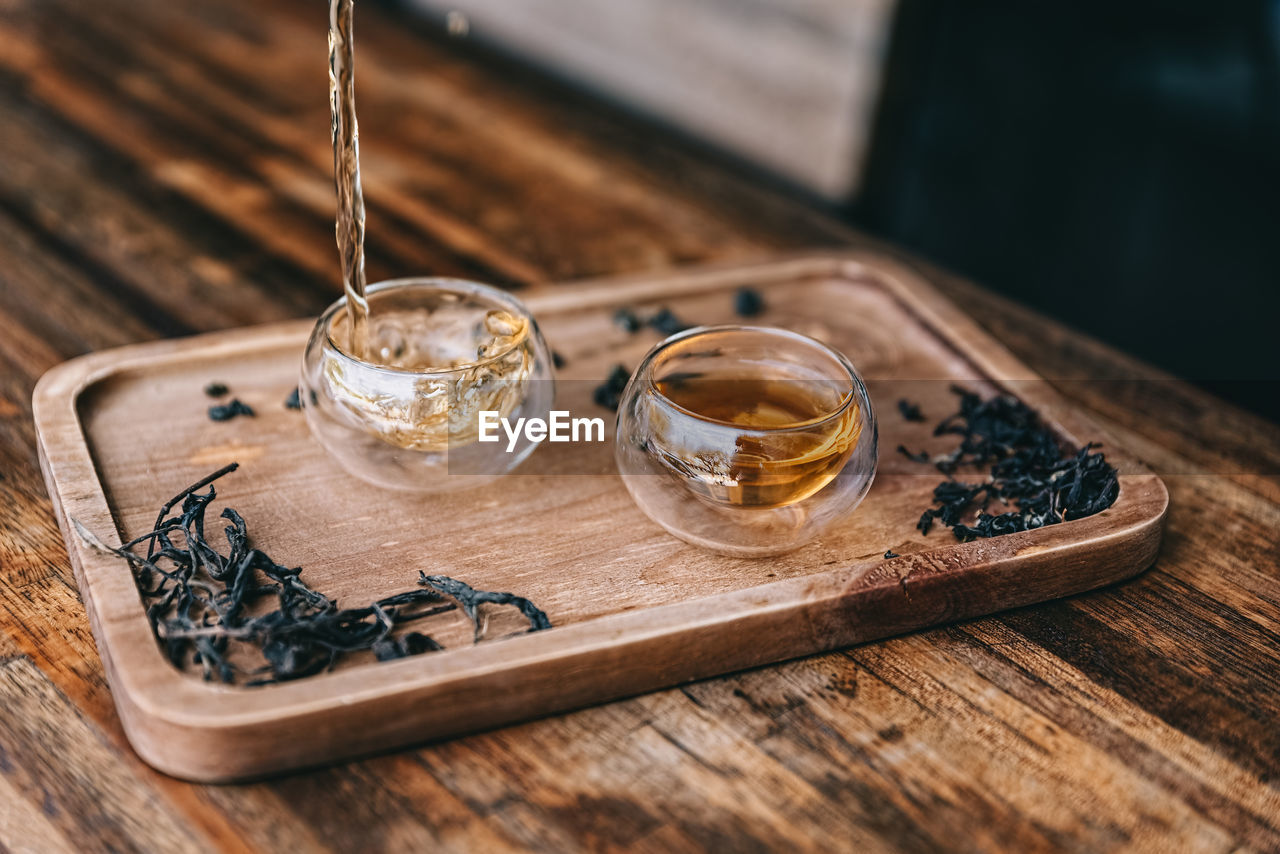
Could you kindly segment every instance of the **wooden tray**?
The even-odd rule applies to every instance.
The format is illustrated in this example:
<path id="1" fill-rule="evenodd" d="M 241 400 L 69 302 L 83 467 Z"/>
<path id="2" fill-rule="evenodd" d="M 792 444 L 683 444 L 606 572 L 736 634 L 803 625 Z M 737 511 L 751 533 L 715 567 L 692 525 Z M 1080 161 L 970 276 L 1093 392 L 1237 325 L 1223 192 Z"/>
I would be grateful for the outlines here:
<path id="1" fill-rule="evenodd" d="M 751 561 L 706 554 L 670 537 L 640 513 L 611 469 L 611 449 L 600 445 L 594 474 L 555 475 L 553 449 L 542 447 L 526 464 L 530 474 L 501 478 L 496 485 L 448 497 L 416 497 L 379 491 L 345 475 L 311 441 L 303 417 L 281 405 L 297 378 L 301 349 L 311 324 L 303 321 L 138 345 L 81 357 L 49 371 L 35 391 L 34 408 L 44 471 L 124 727 L 139 755 L 157 768 L 183 778 L 214 782 L 241 779 L 494 726 L 1091 589 L 1137 574 L 1155 559 L 1168 499 L 1162 482 L 1108 447 L 1123 473 L 1119 500 L 1100 515 L 1029 532 L 959 545 L 945 528 L 924 537 L 914 527 L 940 475 L 893 452 L 899 443 L 938 451 L 953 447 L 954 437 L 931 438 L 931 424 L 955 408 L 950 381 L 986 393 L 1012 390 L 1078 443 L 1100 434 L 914 272 L 874 255 L 839 255 L 543 289 L 526 294 L 552 345 L 567 358 L 558 404 L 578 414 L 605 414 L 590 402 L 590 389 L 618 361 L 632 367 L 659 336 L 648 331 L 632 336 L 612 326 L 618 305 L 669 305 L 681 318 L 700 323 L 732 322 L 733 290 L 746 283 L 764 290 L 769 309 L 757 322 L 790 327 L 826 340 L 849 354 L 868 380 L 880 419 L 881 471 L 863 506 L 823 540 L 782 558 Z M 243 466 L 219 483 L 219 500 L 242 511 L 256 538 L 278 561 L 301 566 L 310 585 L 349 606 L 413 587 L 418 568 L 457 576 L 483 589 L 516 591 L 542 605 L 556 629 L 389 662 L 355 659 L 331 673 L 264 689 L 211 684 L 171 666 L 154 641 L 129 569 L 122 561 L 87 550 L 68 527 L 73 516 L 111 542 L 150 530 L 156 510 L 172 494 L 231 459 Z M 202 387 L 221 380 L 260 414 L 219 424 L 208 420 Z M 896 412 L 899 395 L 921 401 L 929 423 L 908 423 Z"/>

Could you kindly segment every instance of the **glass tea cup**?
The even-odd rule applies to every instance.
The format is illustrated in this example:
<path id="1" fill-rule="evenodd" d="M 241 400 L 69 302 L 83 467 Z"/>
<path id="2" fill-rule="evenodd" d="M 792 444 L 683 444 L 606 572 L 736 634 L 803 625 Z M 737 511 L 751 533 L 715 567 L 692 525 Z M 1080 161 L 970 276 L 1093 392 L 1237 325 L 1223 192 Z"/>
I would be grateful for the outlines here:
<path id="1" fill-rule="evenodd" d="M 368 286 L 367 342 L 375 360 L 360 359 L 349 351 L 349 322 L 345 296 L 331 305 L 316 323 L 304 354 L 299 395 L 313 436 L 348 473 L 381 487 L 434 492 L 474 487 L 516 468 L 537 446 L 522 434 L 509 450 L 507 440 L 479 442 L 481 411 L 497 412 L 499 418 L 547 418 L 553 402 L 554 388 L 550 352 L 530 312 L 517 298 L 495 287 L 463 280 L 442 278 L 404 278 Z"/>
<path id="2" fill-rule="evenodd" d="M 694 328 L 666 339 L 647 354 L 624 390 L 617 414 L 616 461 L 627 488 L 643 512 L 672 534 L 695 545 L 737 556 L 766 556 L 799 548 L 859 505 L 873 481 L 877 459 L 877 422 L 863 381 L 845 355 L 812 338 L 778 328 L 723 326 Z"/>

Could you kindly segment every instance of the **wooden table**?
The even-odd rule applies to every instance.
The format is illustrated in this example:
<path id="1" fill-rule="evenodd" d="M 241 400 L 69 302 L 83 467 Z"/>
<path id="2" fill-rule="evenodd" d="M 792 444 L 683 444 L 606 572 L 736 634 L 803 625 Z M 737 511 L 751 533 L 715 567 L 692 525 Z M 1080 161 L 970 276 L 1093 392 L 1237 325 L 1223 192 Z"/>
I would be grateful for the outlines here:
<path id="1" fill-rule="evenodd" d="M 337 294 L 321 4 L 311 1 L 11 0 L 0 5 L 0 612 L 0 843 L 10 850 L 387 849 L 899 849 L 1280 849 L 1280 431 L 1046 320 L 936 270 L 928 273 L 1012 349 L 1166 477 L 1173 501 L 1163 555 L 1152 571 L 1115 589 L 309 774 L 244 786 L 204 787 L 177 782 L 143 766 L 124 741 L 37 465 L 29 399 L 38 376 L 76 353 L 147 339 L 315 314 Z M 429 270 L 528 286 L 581 276 L 757 257 L 777 250 L 868 243 L 834 221 L 628 121 L 460 48 L 416 37 L 397 16 L 372 3 L 358 12 L 359 81 L 370 218 L 371 278 Z"/>

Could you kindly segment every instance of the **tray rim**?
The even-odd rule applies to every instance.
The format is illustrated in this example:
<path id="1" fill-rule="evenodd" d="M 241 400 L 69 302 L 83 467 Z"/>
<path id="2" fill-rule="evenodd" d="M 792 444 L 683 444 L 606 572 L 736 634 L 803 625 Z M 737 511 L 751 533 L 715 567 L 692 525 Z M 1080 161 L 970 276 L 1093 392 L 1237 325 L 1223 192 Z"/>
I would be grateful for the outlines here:
<path id="1" fill-rule="evenodd" d="M 301 345 L 314 322 L 307 319 L 131 345 L 81 356 L 50 369 L 36 385 L 32 400 L 41 466 L 128 739 L 147 762 L 175 776 L 209 781 L 234 779 L 309 763 L 295 759 L 272 765 L 247 759 L 245 767 L 228 772 L 210 767 L 199 755 L 166 751 L 160 734 L 195 733 L 250 738 L 254 728 L 400 697 L 469 690 L 503 676 L 604 652 L 615 653 L 734 623 L 779 621 L 836 609 L 848 595 L 898 595 L 915 585 L 941 583 L 957 568 L 942 558 L 959 544 L 952 542 L 887 561 L 876 558 L 721 594 L 603 616 L 497 644 L 450 650 L 450 655 L 379 663 L 377 668 L 355 668 L 259 690 L 205 683 L 173 668 L 152 639 L 131 574 L 119 572 L 119 560 L 89 550 L 70 529 L 71 517 L 98 531 L 117 530 L 79 415 L 79 396 L 107 378 L 164 361 Z M 855 251 L 800 253 L 749 263 L 722 263 L 664 273 L 606 277 L 524 290 L 520 295 L 537 315 L 582 310 L 673 295 L 682 296 L 744 284 L 812 277 L 875 278 L 939 338 L 958 351 L 996 386 L 1041 379 L 912 269 L 881 252 Z M 1084 548 L 1137 549 L 1122 569 L 1088 576 L 1085 584 L 1061 584 L 1056 593 L 1013 603 L 1024 604 L 1094 588 L 1138 574 L 1154 560 L 1168 506 L 1168 491 L 1159 478 L 1133 463 L 1116 504 L 1103 514 L 1071 522 L 1072 542 L 1058 542 L 1061 525 L 966 545 L 965 570 L 1001 575 L 1072 558 Z M 539 715 L 793 657 L 765 652 L 739 655 L 729 666 L 683 667 L 610 689 L 584 702 L 571 692 L 565 703 L 540 703 Z M 1016 392 L 1074 438 L 1100 431 L 1041 381 Z M 831 636 L 810 631 L 811 653 L 879 637 L 837 630 Z M 476 725 L 434 727 L 430 735 L 451 735 L 530 716 L 499 714 Z M 137 648 L 141 640 L 151 652 L 144 661 L 118 667 L 115 650 Z M 925 621 L 919 627 L 977 614 L 960 612 Z M 1013 606 L 1004 602 L 979 613 L 992 613 Z M 1018 546 L 1012 557 L 1003 554 L 1012 543 Z M 1116 529 L 1115 516 L 1127 520 Z"/>

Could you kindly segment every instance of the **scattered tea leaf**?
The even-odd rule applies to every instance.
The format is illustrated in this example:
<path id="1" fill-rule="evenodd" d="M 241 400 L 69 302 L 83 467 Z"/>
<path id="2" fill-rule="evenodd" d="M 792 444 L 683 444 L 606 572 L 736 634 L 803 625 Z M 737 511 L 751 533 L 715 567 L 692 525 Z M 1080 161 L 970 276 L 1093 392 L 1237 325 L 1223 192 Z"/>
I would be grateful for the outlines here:
<path id="1" fill-rule="evenodd" d="M 912 422 L 923 422 L 925 418 L 919 405 L 911 402 L 905 399 L 901 399 L 896 403 L 900 413 L 905 420 Z"/>
<path id="2" fill-rule="evenodd" d="M 374 644 L 372 649 L 376 658 L 380 661 L 392 660 L 421 654 L 426 652 L 439 651 L 445 649 L 440 644 L 430 637 L 418 632 L 407 633 L 403 638 L 388 638 Z"/>
<path id="3" fill-rule="evenodd" d="M 630 373 L 623 364 L 616 364 L 603 383 L 596 387 L 593 394 L 594 402 L 601 407 L 616 411 L 620 402 L 622 393 L 630 379 Z"/>
<path id="4" fill-rule="evenodd" d="M 223 383 L 214 381 L 207 384 L 204 388 L 204 392 L 207 396 L 215 398 L 225 396 L 229 391 L 228 386 Z"/>
<path id="5" fill-rule="evenodd" d="M 613 316 L 613 320 L 616 325 L 624 331 L 633 334 L 639 331 L 644 325 L 634 310 L 628 307 L 622 307 L 617 310 Z"/>
<path id="6" fill-rule="evenodd" d="M 255 416 L 254 410 L 248 405 L 244 403 L 237 398 L 233 398 L 229 403 L 212 406 L 208 411 L 208 417 L 214 421 L 226 421 L 241 415 L 248 416 Z"/>
<path id="7" fill-rule="evenodd" d="M 685 330 L 693 325 L 686 323 L 667 307 L 663 307 L 649 319 L 648 325 L 665 336 L 669 336 Z"/>
<path id="8" fill-rule="evenodd" d="M 737 315 L 744 317 L 754 317 L 760 315 L 765 310 L 765 302 L 761 293 L 753 288 L 743 286 L 735 293 L 734 306 Z"/>
<path id="9" fill-rule="evenodd" d="M 491 592 L 476 590 L 463 582 L 441 575 L 428 575 L 420 572 L 419 583 L 456 601 L 475 625 L 475 641 L 481 641 L 484 629 L 484 623 L 479 609 L 484 604 L 507 605 L 517 608 L 529 621 L 531 632 L 551 628 L 551 624 L 544 612 L 528 599 L 504 592 Z"/>
<path id="10" fill-rule="evenodd" d="M 285 408 L 292 410 L 301 410 L 302 404 L 299 387 L 294 387 L 284 402 Z"/>
<path id="11" fill-rule="evenodd" d="M 664 306 L 644 320 L 635 309 L 628 307 L 621 307 L 613 315 L 613 323 L 623 330 L 634 335 L 646 326 L 653 328 L 664 336 L 669 336 L 692 327 L 693 324 L 685 323 L 668 307 Z"/>
<path id="12" fill-rule="evenodd" d="M 930 457 L 927 452 L 923 452 L 914 453 L 904 446 L 900 444 L 897 448 L 898 452 L 914 462 L 921 463 L 926 463 L 930 461 Z"/>
<path id="13" fill-rule="evenodd" d="M 934 507 L 924 511 L 916 526 L 926 536 L 935 520 L 950 528 L 961 542 L 1038 528 L 1095 514 L 1114 504 L 1119 492 L 1118 472 L 1091 443 L 1077 450 L 1065 451 L 1055 435 L 1029 406 L 1014 397 L 1003 396 L 984 401 L 978 395 L 957 386 L 952 390 L 960 396 L 960 409 L 937 424 L 934 435 L 955 434 L 962 440 L 954 452 L 933 459 L 937 468 L 949 477 L 934 489 Z M 950 478 L 960 466 L 990 466 L 986 482 L 968 485 Z M 992 500 L 1017 508 L 997 515 L 986 512 Z M 901 446 L 899 450 L 917 462 L 928 462 L 927 454 L 914 455 Z M 978 511 L 973 524 L 964 524 L 962 520 L 973 511 Z"/>
<path id="14" fill-rule="evenodd" d="M 901 556 L 891 550 L 886 550 L 883 556 L 884 559 L 892 559 Z"/>
<path id="15" fill-rule="evenodd" d="M 554 369 L 558 370 L 563 369 L 567 364 L 567 360 L 557 350 L 552 350 L 551 355 Z"/>
<path id="16" fill-rule="evenodd" d="M 476 637 L 482 636 L 479 604 L 512 604 L 529 618 L 532 632 L 552 626 L 544 613 L 525 598 L 479 591 L 446 576 L 430 576 L 425 586 L 380 599 L 360 608 L 340 609 L 335 601 L 309 587 L 301 580 L 301 569 L 280 565 L 260 549 L 252 546 L 246 522 L 234 508 L 223 509 L 225 548 L 218 549 L 205 538 L 206 512 L 216 496 L 213 482 L 239 467 L 234 462 L 195 483 L 164 504 L 151 531 L 116 548 L 108 545 L 73 518 L 72 525 L 88 547 L 124 559 L 132 569 L 155 637 L 171 661 L 180 668 L 198 664 L 205 678 L 231 683 L 246 675 L 249 685 L 262 685 L 305 677 L 332 668 L 344 655 L 368 649 L 379 659 L 398 658 L 443 649 L 432 637 L 416 632 L 397 637 L 399 627 L 458 609 L 458 603 L 477 626 Z M 231 661 L 230 651 L 239 647 L 257 648 L 265 664 L 245 672 Z M 277 606 L 263 614 L 249 613 L 256 604 L 266 602 Z M 146 556 L 133 550 L 146 542 Z"/>

